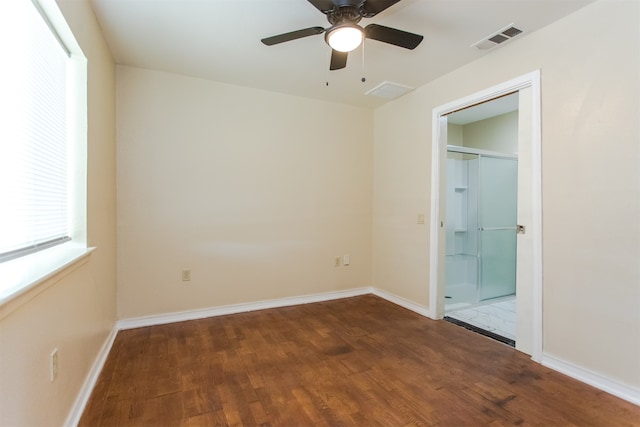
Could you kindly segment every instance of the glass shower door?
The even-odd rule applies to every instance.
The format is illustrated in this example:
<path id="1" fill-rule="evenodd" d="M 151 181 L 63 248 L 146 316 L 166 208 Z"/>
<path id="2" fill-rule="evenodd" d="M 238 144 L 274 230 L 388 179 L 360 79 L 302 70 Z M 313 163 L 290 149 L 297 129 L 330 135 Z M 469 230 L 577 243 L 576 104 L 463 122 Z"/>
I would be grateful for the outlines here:
<path id="1" fill-rule="evenodd" d="M 479 250 L 480 272 L 479 297 L 481 301 L 516 293 L 516 232 L 517 210 L 517 160 L 513 159 L 490 157 L 482 156 L 480 160 L 479 177 L 480 194 L 479 213 Z"/>

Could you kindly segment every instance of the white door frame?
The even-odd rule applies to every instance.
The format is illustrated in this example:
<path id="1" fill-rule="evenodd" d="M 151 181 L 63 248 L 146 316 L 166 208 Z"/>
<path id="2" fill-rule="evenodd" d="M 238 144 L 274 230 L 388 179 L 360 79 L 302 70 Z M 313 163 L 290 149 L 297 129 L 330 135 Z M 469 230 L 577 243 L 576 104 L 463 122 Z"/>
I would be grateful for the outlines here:
<path id="1" fill-rule="evenodd" d="M 531 128 L 532 172 L 532 193 L 533 223 L 527 228 L 527 233 L 531 233 L 533 249 L 532 259 L 533 315 L 532 359 L 540 363 L 542 356 L 542 250 L 541 152 L 541 113 L 540 90 L 540 71 L 537 70 L 527 74 L 452 102 L 434 108 L 432 115 L 432 142 L 430 236 L 429 313 L 432 319 L 441 319 L 444 313 L 438 309 L 440 299 L 444 298 L 443 291 L 438 285 L 439 270 L 439 242 L 444 218 L 440 218 L 441 194 L 441 170 L 442 158 L 446 153 L 446 128 L 442 128 L 444 115 L 472 105 L 488 101 L 495 98 L 530 86 L 532 94 L 531 99 L 532 124 Z"/>

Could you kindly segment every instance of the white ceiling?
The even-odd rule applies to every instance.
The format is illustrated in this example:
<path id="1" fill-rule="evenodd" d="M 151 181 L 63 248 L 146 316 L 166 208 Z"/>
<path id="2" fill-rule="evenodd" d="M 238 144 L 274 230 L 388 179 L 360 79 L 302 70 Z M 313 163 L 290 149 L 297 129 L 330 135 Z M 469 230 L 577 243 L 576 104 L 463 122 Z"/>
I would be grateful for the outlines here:
<path id="1" fill-rule="evenodd" d="M 91 0 L 116 63 L 170 72 L 227 83 L 323 100 L 373 108 L 383 104 L 389 100 L 363 94 L 385 80 L 416 88 L 488 53 L 469 46 L 512 23 L 525 32 L 507 43 L 515 43 L 532 32 L 584 6 L 594 0 L 403 0 L 373 18 L 361 20 L 360 26 L 375 23 L 423 35 L 425 40 L 413 51 L 371 40 L 366 41 L 364 68 L 361 47 L 350 54 L 346 69 L 329 71 L 330 48 L 325 44 L 323 34 L 268 47 L 259 42 L 262 38 L 299 29 L 315 26 L 330 27 L 325 16 L 305 0 Z"/>

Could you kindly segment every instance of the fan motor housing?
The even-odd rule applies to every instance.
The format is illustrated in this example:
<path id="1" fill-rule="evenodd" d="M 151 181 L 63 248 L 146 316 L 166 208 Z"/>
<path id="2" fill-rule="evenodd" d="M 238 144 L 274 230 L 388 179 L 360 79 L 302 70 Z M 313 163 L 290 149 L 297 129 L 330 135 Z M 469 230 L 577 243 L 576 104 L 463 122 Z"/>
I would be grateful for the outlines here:
<path id="1" fill-rule="evenodd" d="M 333 4 L 337 7 L 342 7 L 349 6 L 357 8 L 361 7 L 365 1 L 366 0 L 332 0 Z"/>
<path id="2" fill-rule="evenodd" d="M 357 7 L 349 5 L 347 6 L 341 6 L 335 8 L 327 14 L 327 18 L 330 23 L 335 26 L 335 25 L 343 23 L 351 23 L 355 24 L 359 22 L 362 18 L 361 14 Z"/>

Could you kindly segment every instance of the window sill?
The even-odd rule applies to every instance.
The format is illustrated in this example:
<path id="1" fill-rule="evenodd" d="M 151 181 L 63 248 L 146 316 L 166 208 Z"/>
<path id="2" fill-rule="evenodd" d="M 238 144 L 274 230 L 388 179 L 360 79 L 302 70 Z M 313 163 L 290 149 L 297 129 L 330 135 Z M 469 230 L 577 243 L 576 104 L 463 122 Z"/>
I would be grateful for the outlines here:
<path id="1" fill-rule="evenodd" d="M 11 302 L 35 289 L 41 291 L 47 288 L 40 286 L 54 276 L 71 268 L 87 257 L 96 248 L 87 248 L 71 242 L 64 244 L 0 264 L 0 306 L 4 309 L 5 305 Z"/>

